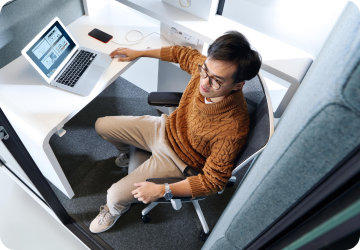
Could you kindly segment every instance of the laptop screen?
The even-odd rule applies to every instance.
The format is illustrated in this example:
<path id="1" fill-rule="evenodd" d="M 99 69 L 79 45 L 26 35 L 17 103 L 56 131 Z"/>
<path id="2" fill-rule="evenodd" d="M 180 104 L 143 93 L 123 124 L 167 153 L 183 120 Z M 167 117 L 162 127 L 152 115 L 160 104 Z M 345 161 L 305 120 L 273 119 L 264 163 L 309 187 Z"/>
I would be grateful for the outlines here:
<path id="1" fill-rule="evenodd" d="M 66 58 L 76 46 L 72 39 L 69 36 L 58 21 L 56 21 L 40 38 L 26 53 L 43 72 L 49 78 L 55 73 L 59 66 Z"/>

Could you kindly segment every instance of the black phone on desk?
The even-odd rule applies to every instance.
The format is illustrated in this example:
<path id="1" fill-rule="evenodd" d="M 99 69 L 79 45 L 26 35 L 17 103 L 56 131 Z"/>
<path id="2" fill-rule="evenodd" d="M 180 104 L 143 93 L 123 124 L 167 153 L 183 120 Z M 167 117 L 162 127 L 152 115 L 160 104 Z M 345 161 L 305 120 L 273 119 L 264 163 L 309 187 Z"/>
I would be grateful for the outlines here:
<path id="1" fill-rule="evenodd" d="M 109 42 L 113 37 L 112 35 L 111 37 L 111 35 L 104 32 L 100 30 L 95 28 L 96 29 L 94 29 L 87 34 L 92 37 L 105 43 Z"/>

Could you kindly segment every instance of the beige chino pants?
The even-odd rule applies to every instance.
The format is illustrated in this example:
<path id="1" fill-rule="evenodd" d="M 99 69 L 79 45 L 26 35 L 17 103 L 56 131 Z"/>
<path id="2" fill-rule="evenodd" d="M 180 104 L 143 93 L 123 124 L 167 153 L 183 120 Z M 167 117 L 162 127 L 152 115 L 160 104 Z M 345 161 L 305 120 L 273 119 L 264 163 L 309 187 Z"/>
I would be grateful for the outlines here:
<path id="1" fill-rule="evenodd" d="M 161 117 L 149 116 L 148 115 L 139 117 L 131 116 L 117 116 L 103 117 L 98 119 L 95 124 L 96 131 L 100 136 L 114 145 L 118 150 L 123 151 L 127 149 L 131 145 L 147 151 L 152 152 L 152 156 L 131 173 L 114 184 L 108 189 L 107 196 L 107 203 L 110 213 L 114 215 L 122 214 L 130 208 L 131 203 L 139 202 L 131 193 L 135 188 L 134 183 L 143 182 L 150 178 L 185 177 L 183 173 L 187 165 L 177 155 L 171 148 L 167 139 L 165 131 L 165 127 L 167 115 L 163 114 Z"/>

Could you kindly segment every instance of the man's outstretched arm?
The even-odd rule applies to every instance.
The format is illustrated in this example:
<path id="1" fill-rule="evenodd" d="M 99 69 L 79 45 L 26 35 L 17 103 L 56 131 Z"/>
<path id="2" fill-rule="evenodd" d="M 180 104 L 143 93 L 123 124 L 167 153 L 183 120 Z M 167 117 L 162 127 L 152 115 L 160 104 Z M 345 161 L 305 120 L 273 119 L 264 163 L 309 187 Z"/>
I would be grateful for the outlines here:
<path id="1" fill-rule="evenodd" d="M 161 48 L 156 49 L 136 50 L 131 49 L 127 48 L 119 48 L 108 54 L 113 58 L 118 55 L 123 55 L 126 57 L 122 57 L 118 58 L 118 61 L 128 62 L 129 61 L 135 60 L 136 58 L 143 57 L 147 57 L 160 59 L 160 54 Z"/>

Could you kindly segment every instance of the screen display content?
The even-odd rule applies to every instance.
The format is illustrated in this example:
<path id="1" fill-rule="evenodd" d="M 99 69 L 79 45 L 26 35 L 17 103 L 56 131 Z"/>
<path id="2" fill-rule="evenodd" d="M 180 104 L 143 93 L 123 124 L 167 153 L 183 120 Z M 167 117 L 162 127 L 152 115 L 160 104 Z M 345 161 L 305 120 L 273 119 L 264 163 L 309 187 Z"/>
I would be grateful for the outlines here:
<path id="1" fill-rule="evenodd" d="M 49 78 L 55 73 L 59 66 L 66 58 L 76 46 L 72 39 L 69 36 L 62 27 L 59 22 L 55 22 L 44 34 L 26 53 L 45 74 Z"/>

